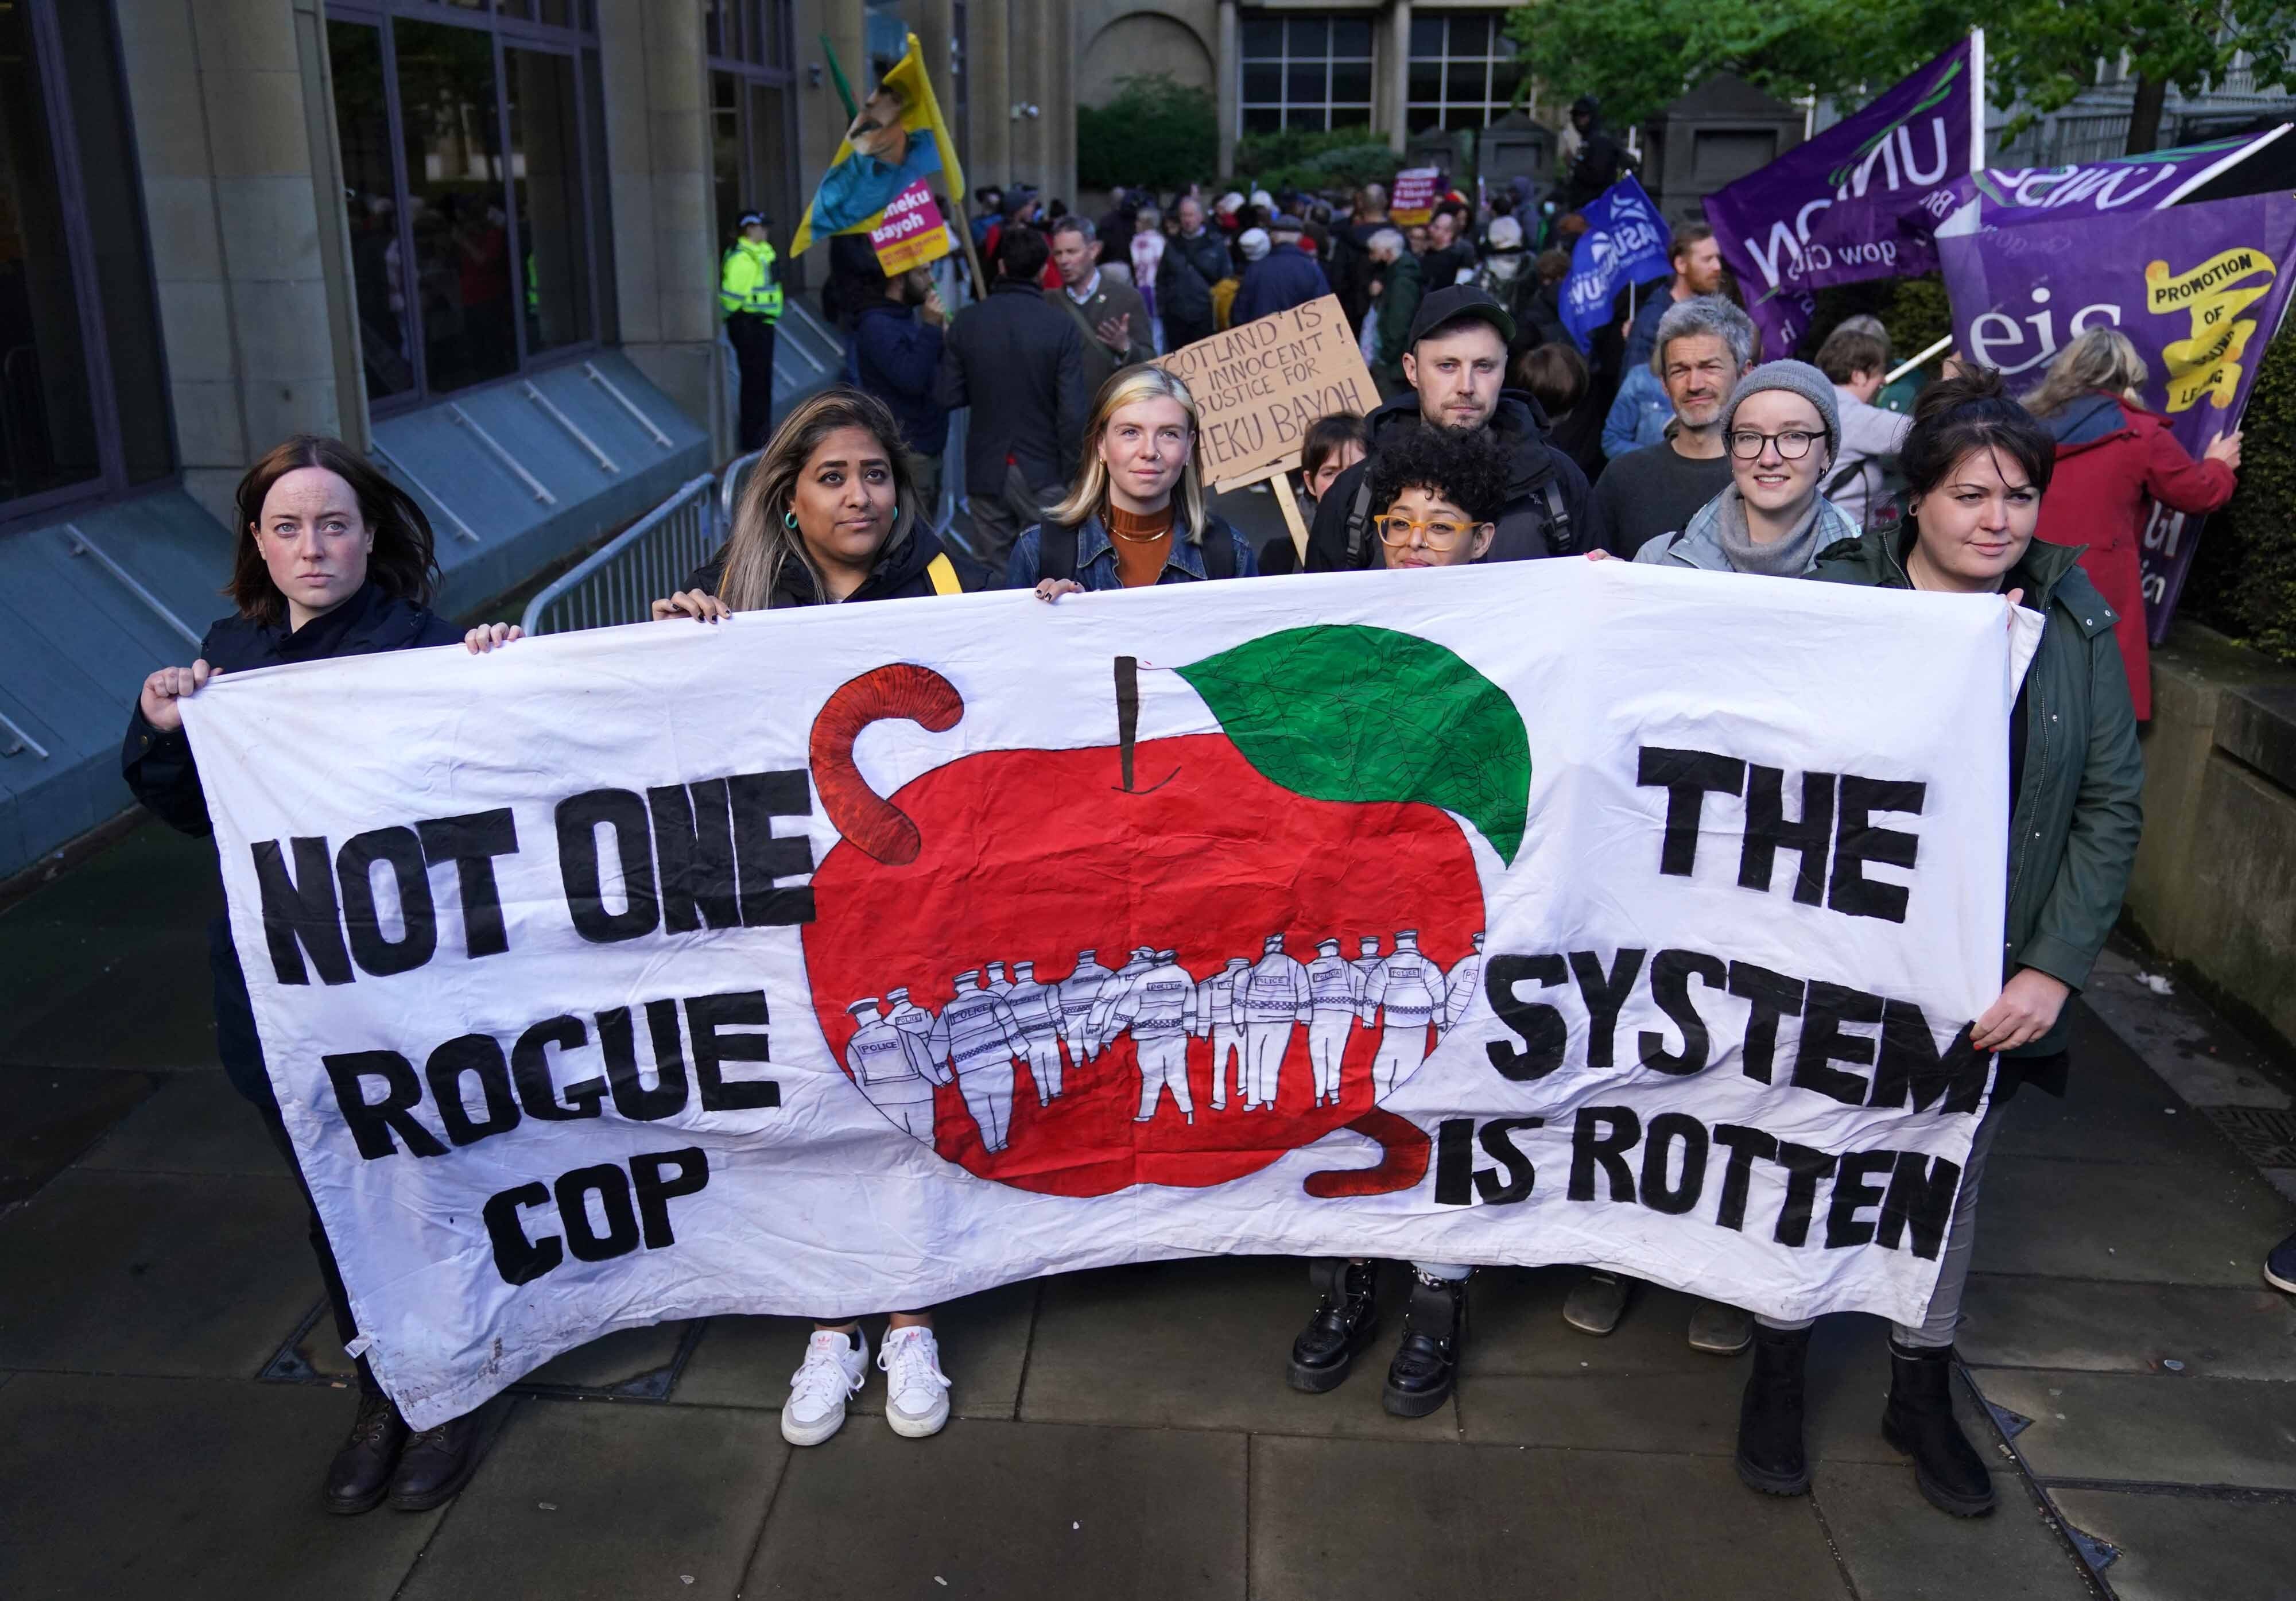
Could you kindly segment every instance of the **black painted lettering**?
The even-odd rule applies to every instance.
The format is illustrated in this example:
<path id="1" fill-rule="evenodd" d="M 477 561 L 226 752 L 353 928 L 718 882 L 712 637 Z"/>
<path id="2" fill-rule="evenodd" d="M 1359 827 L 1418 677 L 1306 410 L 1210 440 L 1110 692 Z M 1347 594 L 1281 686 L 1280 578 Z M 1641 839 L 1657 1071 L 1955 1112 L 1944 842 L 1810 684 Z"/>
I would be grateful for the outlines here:
<path id="1" fill-rule="evenodd" d="M 1791 1080 L 1797 1087 L 1810 1089 L 1851 1106 L 1864 1104 L 1869 1086 L 1866 1080 L 1833 1066 L 1836 1062 L 1868 1067 L 1875 1061 L 1876 1041 L 1872 1036 L 1843 1032 L 1843 1024 L 1874 1025 L 1882 1017 L 1882 998 L 1870 993 L 1822 981 L 1813 981 L 1807 991 L 1805 1022 Z"/>
<path id="2" fill-rule="evenodd" d="M 1923 1011 L 1914 1003 L 1888 1000 L 1883 1004 L 1879 1058 L 1867 1104 L 1875 1107 L 1904 1107 L 1909 1097 L 1914 1111 L 1925 1112 L 1936 1104 L 1941 1113 L 1973 1113 L 1984 1094 L 1989 1072 L 1989 1055 L 1977 1052 L 1971 1043 L 1973 1024 L 1964 1023 L 1941 1053 Z"/>
<path id="3" fill-rule="evenodd" d="M 644 1244 L 647 1249 L 659 1249 L 675 1243 L 667 1204 L 672 1199 L 694 1194 L 707 1186 L 709 1170 L 706 1155 L 700 1147 L 688 1147 L 672 1151 L 636 1155 L 631 1162 L 636 1207 L 642 1225 Z"/>
<path id="4" fill-rule="evenodd" d="M 1909 1231 L 1913 1253 L 1923 1260 L 1936 1260 L 1945 1240 L 1962 1174 L 1960 1166 L 1942 1157 L 1926 1158 L 1915 1151 L 1898 1152 L 1876 1230 L 1876 1243 L 1886 1249 L 1898 1249 Z"/>
<path id="5" fill-rule="evenodd" d="M 1595 1199 L 1595 1172 L 1598 1164 L 1609 1178 L 1610 1200 L 1631 1203 L 1636 1199 L 1634 1176 L 1624 1154 L 1639 1141 L 1641 1130 L 1639 1117 L 1629 1107 L 1582 1107 L 1578 1115 L 1572 1136 L 1572 1164 L 1567 1195 L 1572 1201 L 1589 1201 Z"/>
<path id="6" fill-rule="evenodd" d="M 423 821 L 416 825 L 426 861 L 432 866 L 449 860 L 456 866 L 467 957 L 474 958 L 507 952 L 508 940 L 492 858 L 518 852 L 514 817 L 510 809 L 500 809 L 485 812 Z"/>
<path id="7" fill-rule="evenodd" d="M 1647 950 L 1629 948 L 1618 950 L 1607 974 L 1595 951 L 1570 952 L 1570 965 L 1590 1016 L 1587 1062 L 1590 1067 L 1609 1068 L 1614 1065 L 1614 1036 L 1618 1017 L 1641 972 Z"/>
<path id="8" fill-rule="evenodd" d="M 472 1033 L 448 1040 L 434 1049 L 426 1062 L 425 1075 L 438 1114 L 455 1146 L 465 1146 L 513 1129 L 520 1121 L 520 1112 L 500 1044 L 489 1035 Z M 462 1090 L 464 1075 L 476 1075 L 484 1108 L 483 1118 L 472 1118 Z"/>
<path id="9" fill-rule="evenodd" d="M 627 1175 L 617 1164 L 606 1163 L 571 1170 L 558 1178 L 554 1190 L 567 1246 L 579 1261 L 598 1261 L 626 1254 L 636 1248 L 641 1239 Z M 598 1197 L 603 1227 L 601 1231 L 589 1214 L 586 1199 L 593 1194 Z"/>
<path id="10" fill-rule="evenodd" d="M 1643 1066 L 1674 1076 L 1692 1076 L 1705 1068 L 1711 1048 L 1711 1035 L 1690 996 L 1689 982 L 1694 976 L 1711 989 L 1726 989 L 1728 969 L 1721 958 L 1704 953 L 1676 949 L 1661 950 L 1652 963 L 1651 988 L 1653 999 L 1683 1035 L 1684 1050 L 1678 1055 L 1667 1051 L 1665 1036 L 1654 1030 L 1643 1030 L 1638 1035 L 1639 1059 Z"/>
<path id="11" fill-rule="evenodd" d="M 775 926 L 811 923 L 816 915 L 811 887 L 778 887 L 776 880 L 809 874 L 814 866 L 809 840 L 802 833 L 775 836 L 772 825 L 775 817 L 809 817 L 812 809 L 807 774 L 801 769 L 734 775 L 727 781 L 737 860 L 741 918 L 745 926 Z"/>
<path id="12" fill-rule="evenodd" d="M 1716 1219 L 1719 1226 L 1735 1230 L 1742 1230 L 1749 1195 L 1751 1170 L 1754 1160 L 1775 1161 L 1779 1145 L 1774 1137 L 1761 1130 L 1743 1126 L 1719 1123 L 1712 1129 L 1712 1140 L 1731 1153 L 1726 1166 Z"/>
<path id="13" fill-rule="evenodd" d="M 1874 1241 L 1874 1223 L 1857 1215 L 1867 1208 L 1882 1208 L 1885 1195 L 1877 1179 L 1893 1170 L 1898 1153 L 1883 1150 L 1846 1154 L 1841 1158 L 1829 1206 L 1824 1246 L 1829 1249 L 1859 1246 Z"/>
<path id="14" fill-rule="evenodd" d="M 1502 1076 L 1516 1083 L 1539 1080 L 1562 1064 L 1569 1030 L 1561 1012 L 1552 1006 L 1523 1000 L 1517 993 L 1519 984 L 1535 981 L 1548 989 L 1563 983 L 1569 973 L 1563 956 L 1556 955 L 1522 956 L 1501 954 L 1491 956 L 1485 965 L 1486 996 L 1498 1021 L 1523 1041 L 1521 1049 L 1497 1039 L 1486 1043 L 1487 1057 Z"/>
<path id="15" fill-rule="evenodd" d="M 603 1076 L 594 1076 L 560 1090 L 555 1089 L 548 1050 L 554 1044 L 564 1052 L 586 1047 L 588 1035 L 579 1019 L 563 1014 L 532 1025 L 523 1032 L 512 1051 L 512 1076 L 525 1113 L 541 1121 L 574 1121 L 601 1116 L 608 1083 Z"/>
<path id="16" fill-rule="evenodd" d="M 648 816 L 644 800 L 630 791 L 601 788 L 560 801 L 555 815 L 561 874 L 571 920 L 582 938 L 596 943 L 614 943 L 641 937 L 655 930 L 659 917 Z M 607 909 L 597 831 L 603 824 L 613 833 L 625 902 L 619 912 Z"/>
<path id="17" fill-rule="evenodd" d="M 563 1260 L 564 1248 L 557 1236 L 545 1236 L 538 1242 L 529 1240 L 519 1215 L 521 1209 L 545 1206 L 551 1198 L 548 1189 L 537 1181 L 497 1194 L 486 1202 L 482 1213 L 498 1272 L 505 1283 L 516 1286 L 534 1281 L 551 1271 Z"/>
<path id="18" fill-rule="evenodd" d="M 324 837 L 294 837 L 289 842 L 295 862 L 291 874 L 277 841 L 253 842 L 250 850 L 258 885 L 266 942 L 280 984 L 308 984 L 303 953 L 307 950 L 324 985 L 349 984 L 355 977 L 342 934 L 335 892 L 333 864 Z"/>
<path id="19" fill-rule="evenodd" d="M 1735 796 L 1743 791 L 1746 764 L 1741 759 L 1710 752 L 1644 746 L 1639 751 L 1636 784 L 1665 788 L 1669 792 L 1659 871 L 1665 875 L 1691 876 L 1702 828 L 1703 798 L 1708 792 Z"/>
<path id="20" fill-rule="evenodd" d="M 618 1007 L 597 1014 L 600 1044 L 605 1057 L 611 1096 L 618 1112 L 634 1121 L 650 1121 L 670 1116 L 685 1108 L 690 1094 L 679 1030 L 676 1002 L 668 1000 L 646 1002 L 647 1021 L 654 1052 L 656 1084 L 649 1088 L 641 1080 L 636 1055 L 632 1022 L 628 1007 Z"/>
<path id="21" fill-rule="evenodd" d="M 1443 1119 L 1437 1129 L 1437 1155 L 1434 1200 L 1438 1205 L 1465 1206 L 1473 1203 L 1472 1177 L 1474 1163 L 1472 1142 L 1473 1120 L 1470 1118 Z"/>
<path id="22" fill-rule="evenodd" d="M 1514 1117 L 1492 1120 L 1481 1125 L 1477 1136 L 1485 1152 L 1499 1163 L 1502 1171 L 1479 1169 L 1473 1175 L 1475 1186 L 1485 1203 L 1495 1205 L 1518 1203 L 1531 1195 L 1537 1177 L 1533 1162 L 1513 1143 L 1512 1136 L 1517 1131 L 1544 1127 L 1544 1117 Z"/>
<path id="23" fill-rule="evenodd" d="M 1782 1140 L 1778 1145 L 1775 1161 L 1788 1170 L 1788 1182 L 1773 1236 L 1776 1243 L 1796 1248 L 1807 1244 L 1817 1185 L 1833 1173 L 1836 1159 L 1829 1154 Z"/>
<path id="24" fill-rule="evenodd" d="M 1695 1118 L 1681 1112 L 1665 1112 L 1653 1117 L 1648 1125 L 1641 1167 L 1641 1200 L 1649 1208 L 1670 1215 L 1686 1214 L 1696 1207 L 1702 1186 L 1709 1151 L 1709 1138 L 1704 1126 Z M 1674 1148 L 1678 1145 L 1681 1151 L 1679 1172 L 1675 1171 Z"/>
<path id="25" fill-rule="evenodd" d="M 412 1064 L 399 1053 L 384 1049 L 324 1055 L 322 1061 L 334 1091 L 339 1111 L 362 1157 L 370 1161 L 397 1154 L 394 1135 L 418 1158 L 447 1154 L 447 1146 L 413 1116 L 412 1109 L 421 1102 L 423 1088 Z M 382 1100 L 370 1103 L 364 1096 L 365 1080 L 380 1078 L 386 1088 Z"/>
<path id="26" fill-rule="evenodd" d="M 780 1104 L 777 1080 L 724 1078 L 722 1069 L 725 1063 L 770 1063 L 768 1039 L 764 1033 L 726 1033 L 727 1029 L 763 1028 L 768 1022 L 767 1004 L 762 989 L 692 998 L 685 1002 L 686 1020 L 701 1107 L 709 1112 L 776 1108 Z"/>
<path id="27" fill-rule="evenodd" d="M 395 826 L 362 833 L 346 842 L 337 856 L 337 874 L 345 926 L 352 956 L 361 968 L 375 976 L 388 976 L 421 967 L 430 959 L 437 947 L 436 916 L 422 842 L 413 828 Z M 389 866 L 394 883 L 402 928 L 397 940 L 384 937 L 373 886 L 373 868 L 379 864 Z"/>
<path id="28" fill-rule="evenodd" d="M 1779 1023 L 1782 1017 L 1800 1015 L 1802 1010 L 1804 982 L 1748 962 L 1737 961 L 1730 965 L 1728 988 L 1734 997 L 1750 1001 L 1751 1008 L 1742 1054 L 1742 1071 L 1746 1077 L 1765 1084 L 1772 1082 Z"/>
<path id="29" fill-rule="evenodd" d="M 648 789 L 647 798 L 659 868 L 659 884 L 665 930 L 672 933 L 742 926 L 727 782 L 717 778 L 688 786 L 672 785 Z"/>
<path id="30" fill-rule="evenodd" d="M 1880 811 L 1920 815 L 1925 800 L 1925 784 L 1920 782 L 1881 780 L 1845 775 L 1841 778 L 1839 815 L 1828 903 L 1833 911 L 1903 923 L 1909 892 L 1904 886 L 1866 878 L 1862 868 L 1869 862 L 1911 870 L 1915 866 L 1919 841 L 1914 833 L 1874 825 L 1870 814 Z"/>
<path id="31" fill-rule="evenodd" d="M 1833 825 L 1835 775 L 1828 773 L 1804 773 L 1800 817 L 1791 822 L 1784 817 L 1782 770 L 1756 764 L 1751 768 L 1746 795 L 1746 822 L 1739 875 L 1740 886 L 1766 892 L 1771 890 L 1775 854 L 1782 848 L 1797 853 L 1798 867 L 1792 898 L 1798 903 L 1814 906 L 1823 904 Z"/>

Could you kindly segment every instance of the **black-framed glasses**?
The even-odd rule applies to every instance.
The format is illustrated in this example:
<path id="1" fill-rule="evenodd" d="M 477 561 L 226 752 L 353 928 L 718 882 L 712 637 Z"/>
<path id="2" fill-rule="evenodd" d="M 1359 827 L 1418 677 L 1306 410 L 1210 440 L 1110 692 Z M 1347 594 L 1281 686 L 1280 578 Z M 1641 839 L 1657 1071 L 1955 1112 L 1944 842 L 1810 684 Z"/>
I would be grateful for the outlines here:
<path id="1" fill-rule="evenodd" d="M 1454 521 L 1448 519 L 1416 520 L 1402 515 L 1390 515 L 1377 519 L 1375 524 L 1382 543 L 1391 546 L 1404 546 L 1410 542 L 1415 530 L 1421 531 L 1429 548 L 1436 550 L 1448 550 L 1474 531 L 1480 524 Z"/>
<path id="2" fill-rule="evenodd" d="M 1749 430 L 1733 431 L 1728 437 L 1732 455 L 1739 460 L 1749 461 L 1759 459 L 1766 444 L 1774 445 L 1783 461 L 1798 461 L 1807 456 L 1814 443 L 1824 436 L 1800 430 L 1789 430 L 1772 434 Z"/>

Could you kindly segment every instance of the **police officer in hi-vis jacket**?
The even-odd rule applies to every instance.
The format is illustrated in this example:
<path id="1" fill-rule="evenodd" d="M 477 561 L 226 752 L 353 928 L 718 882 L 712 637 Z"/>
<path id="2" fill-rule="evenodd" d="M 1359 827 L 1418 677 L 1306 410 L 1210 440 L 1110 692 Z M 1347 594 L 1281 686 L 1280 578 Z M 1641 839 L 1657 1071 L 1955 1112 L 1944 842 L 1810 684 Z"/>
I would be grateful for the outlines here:
<path id="1" fill-rule="evenodd" d="M 722 261 L 719 297 L 728 339 L 734 349 L 741 382 L 738 450 L 744 453 L 762 448 L 770 431 L 776 324 L 783 308 L 783 292 L 778 279 L 775 252 L 767 239 L 767 218 L 753 209 L 739 218 L 739 236 Z"/>

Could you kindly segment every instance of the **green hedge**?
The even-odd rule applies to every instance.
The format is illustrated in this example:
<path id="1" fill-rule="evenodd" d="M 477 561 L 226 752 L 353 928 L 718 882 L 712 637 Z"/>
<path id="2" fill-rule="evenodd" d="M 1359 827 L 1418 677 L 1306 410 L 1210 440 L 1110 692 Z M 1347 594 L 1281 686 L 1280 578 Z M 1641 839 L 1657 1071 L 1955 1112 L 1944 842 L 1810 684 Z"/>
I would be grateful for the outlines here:
<path id="1" fill-rule="evenodd" d="M 1372 181 L 1387 183 L 1399 168 L 1401 157 L 1365 127 L 1323 130 L 1292 129 L 1245 135 L 1236 144 L 1234 186 L 1240 190 L 1259 187 L 1274 193 L 1289 187 L 1309 193 L 1352 189 Z"/>
<path id="2" fill-rule="evenodd" d="M 1115 97 L 1106 106 L 1078 108 L 1078 177 L 1081 188 L 1106 190 L 1139 184 L 1166 192 L 1202 177 L 1216 168 L 1218 152 L 1217 105 L 1209 91 L 1179 84 L 1168 73 L 1120 78 Z"/>
<path id="3" fill-rule="evenodd" d="M 2179 614 L 2208 624 L 2259 651 L 2284 661 L 2296 661 L 2296 341 L 2284 336 L 2265 348 L 2259 381 L 2243 416 L 2243 456 L 2238 490 L 2225 510 L 2205 522 L 2179 606 Z"/>

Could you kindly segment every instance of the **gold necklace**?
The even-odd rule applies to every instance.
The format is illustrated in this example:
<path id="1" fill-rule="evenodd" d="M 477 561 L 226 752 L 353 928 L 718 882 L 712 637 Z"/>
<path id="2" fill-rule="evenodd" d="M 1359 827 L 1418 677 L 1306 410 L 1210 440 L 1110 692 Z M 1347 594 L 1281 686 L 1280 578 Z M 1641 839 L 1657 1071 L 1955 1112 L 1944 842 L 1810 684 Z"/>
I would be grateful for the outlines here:
<path id="1" fill-rule="evenodd" d="M 1113 538 L 1129 543 L 1144 544 L 1159 542 L 1169 537 L 1173 530 L 1169 525 L 1156 533 L 1144 535 L 1125 533 L 1116 527 L 1111 506 L 1109 515 L 1103 519 L 1109 531 Z"/>

